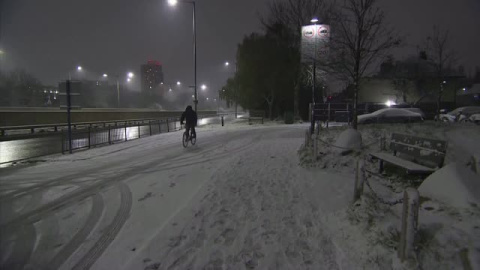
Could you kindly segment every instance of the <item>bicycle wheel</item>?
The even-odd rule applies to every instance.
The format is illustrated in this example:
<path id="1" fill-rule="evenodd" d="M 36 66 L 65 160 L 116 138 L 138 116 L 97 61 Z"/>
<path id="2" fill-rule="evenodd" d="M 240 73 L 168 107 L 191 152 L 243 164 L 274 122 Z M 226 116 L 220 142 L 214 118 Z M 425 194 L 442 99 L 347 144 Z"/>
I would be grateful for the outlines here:
<path id="1" fill-rule="evenodd" d="M 188 145 L 187 133 L 185 131 L 183 134 L 182 143 L 184 148 L 186 148 Z"/>
<path id="2" fill-rule="evenodd" d="M 191 144 L 194 145 L 195 145 L 196 141 L 196 137 L 192 137 L 191 140 Z"/>

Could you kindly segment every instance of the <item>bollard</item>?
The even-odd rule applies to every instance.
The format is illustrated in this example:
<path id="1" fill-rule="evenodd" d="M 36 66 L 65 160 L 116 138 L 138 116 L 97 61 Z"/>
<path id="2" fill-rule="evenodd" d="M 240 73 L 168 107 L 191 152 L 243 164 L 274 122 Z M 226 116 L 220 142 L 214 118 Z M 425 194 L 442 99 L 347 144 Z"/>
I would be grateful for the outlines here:
<path id="1" fill-rule="evenodd" d="M 224 118 L 225 117 L 221 116 L 221 120 L 222 128 L 224 125 Z"/>
<path id="2" fill-rule="evenodd" d="M 404 192 L 401 231 L 400 239 L 398 249 L 398 256 L 401 261 L 413 258 L 415 255 L 415 239 L 418 226 L 419 197 L 418 189 L 412 188 L 407 188 Z"/>
<path id="3" fill-rule="evenodd" d="M 355 181 L 354 186 L 354 190 L 353 203 L 355 203 L 360 198 L 363 193 L 364 183 L 365 179 L 364 160 L 360 159 L 358 159 L 356 163 Z"/>

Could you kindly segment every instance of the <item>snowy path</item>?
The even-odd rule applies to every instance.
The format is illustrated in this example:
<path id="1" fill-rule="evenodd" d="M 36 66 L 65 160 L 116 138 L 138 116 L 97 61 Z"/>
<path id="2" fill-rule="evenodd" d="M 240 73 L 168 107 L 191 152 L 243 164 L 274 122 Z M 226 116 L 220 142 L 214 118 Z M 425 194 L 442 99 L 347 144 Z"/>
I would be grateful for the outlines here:
<path id="1" fill-rule="evenodd" d="M 59 268 L 64 269 L 331 269 L 339 269 L 348 265 L 328 236 L 320 221 L 322 215 L 345 206 L 350 198 L 351 179 L 304 169 L 298 166 L 297 151 L 302 142 L 304 126 L 283 126 L 257 127 L 236 126 L 220 128 L 207 127 L 199 130 L 198 146 L 182 149 L 179 141 L 180 133 L 170 133 L 66 156 L 59 156 L 47 159 L 45 163 L 26 168 L 0 171 L 0 193 L 1 265 L 13 269 Z"/>

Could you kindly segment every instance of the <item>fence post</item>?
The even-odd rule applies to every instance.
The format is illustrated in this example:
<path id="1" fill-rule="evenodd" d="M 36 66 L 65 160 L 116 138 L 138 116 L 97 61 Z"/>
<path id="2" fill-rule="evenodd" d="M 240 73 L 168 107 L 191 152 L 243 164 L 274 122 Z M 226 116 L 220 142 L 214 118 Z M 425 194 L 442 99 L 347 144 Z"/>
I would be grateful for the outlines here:
<path id="1" fill-rule="evenodd" d="M 166 121 L 167 125 L 167 132 L 169 132 L 170 131 L 169 126 L 169 124 L 168 117 Z"/>
<path id="2" fill-rule="evenodd" d="M 138 138 L 141 138 L 141 131 L 140 126 L 140 122 L 137 122 L 138 128 Z"/>
<path id="3" fill-rule="evenodd" d="M 64 154 L 65 150 L 65 139 L 64 132 L 62 132 L 61 138 L 61 142 L 62 148 L 61 146 L 62 150 L 62 154 Z"/>
<path id="4" fill-rule="evenodd" d="M 355 181 L 354 186 L 354 190 L 353 203 L 355 203 L 360 198 L 363 193 L 364 183 L 365 179 L 364 160 L 362 159 L 358 159 L 356 163 Z"/>
<path id="5" fill-rule="evenodd" d="M 90 150 L 91 146 L 91 124 L 88 128 L 88 147 Z"/>
<path id="6" fill-rule="evenodd" d="M 159 134 L 161 133 L 161 120 L 158 120 Z"/>
<path id="7" fill-rule="evenodd" d="M 318 155 L 318 144 L 317 137 L 315 134 L 313 137 L 313 157 L 314 161 L 317 161 Z"/>
<path id="8" fill-rule="evenodd" d="M 469 162 L 470 167 L 472 171 L 478 174 L 480 174 L 480 156 L 474 155 L 472 155 Z"/>
<path id="9" fill-rule="evenodd" d="M 151 122 L 149 119 L 149 128 L 150 136 L 152 136 L 152 129 Z"/>
<path id="10" fill-rule="evenodd" d="M 111 129 L 109 124 L 108 129 L 108 140 L 109 144 L 112 144 L 111 139 Z"/>
<path id="11" fill-rule="evenodd" d="M 385 151 L 386 149 L 386 139 L 385 134 L 382 134 L 382 135 L 380 139 L 380 149 L 381 151 Z"/>
<path id="12" fill-rule="evenodd" d="M 129 140 L 127 138 L 127 122 L 125 122 L 125 131 L 124 129 L 125 137 L 125 141 Z"/>
<path id="13" fill-rule="evenodd" d="M 401 261 L 414 257 L 415 238 L 417 230 L 418 224 L 419 197 L 418 189 L 417 191 L 415 188 L 407 188 L 404 192 L 403 204 L 403 208 L 401 230 L 400 240 L 398 250 L 398 256 Z"/>
<path id="14" fill-rule="evenodd" d="M 328 115 L 327 122 L 330 121 L 331 113 L 331 106 L 329 105 L 331 105 L 329 101 L 328 106 Z"/>
<path id="15" fill-rule="evenodd" d="M 221 122 L 223 128 L 224 125 L 224 116 L 221 116 Z"/>

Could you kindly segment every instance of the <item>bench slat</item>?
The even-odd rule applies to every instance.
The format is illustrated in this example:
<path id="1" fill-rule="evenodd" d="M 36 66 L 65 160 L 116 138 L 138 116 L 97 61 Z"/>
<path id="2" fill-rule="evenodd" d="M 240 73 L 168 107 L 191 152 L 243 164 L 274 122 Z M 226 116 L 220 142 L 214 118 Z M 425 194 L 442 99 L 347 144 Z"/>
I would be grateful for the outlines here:
<path id="1" fill-rule="evenodd" d="M 445 156 L 443 153 L 425 148 L 416 147 L 414 146 L 401 143 L 391 142 L 390 147 L 391 150 L 408 155 L 415 158 L 417 160 L 421 160 L 428 161 L 432 162 L 438 166 L 441 167 L 442 164 L 444 160 L 444 156 Z"/>
<path id="2" fill-rule="evenodd" d="M 419 137 L 403 134 L 397 133 L 393 133 L 392 136 L 391 141 L 406 144 L 429 149 L 433 149 L 439 152 L 446 153 L 447 143 L 446 141 Z"/>
<path id="3" fill-rule="evenodd" d="M 408 174 L 409 173 L 430 173 L 435 171 L 435 169 L 420 165 L 410 161 L 402 159 L 398 157 L 388 153 L 383 152 L 380 152 L 376 153 L 371 153 L 370 155 L 376 158 L 377 158 L 394 165 L 400 167 L 407 169 Z"/>

